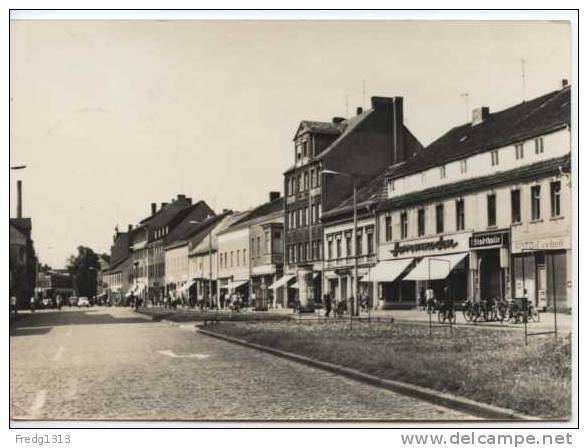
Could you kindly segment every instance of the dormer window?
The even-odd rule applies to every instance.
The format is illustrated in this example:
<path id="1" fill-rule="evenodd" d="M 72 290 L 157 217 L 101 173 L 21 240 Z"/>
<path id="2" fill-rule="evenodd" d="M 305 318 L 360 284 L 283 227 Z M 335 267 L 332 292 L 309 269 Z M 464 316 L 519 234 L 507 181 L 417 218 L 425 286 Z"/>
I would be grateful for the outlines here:
<path id="1" fill-rule="evenodd" d="M 307 141 L 303 141 L 302 144 L 302 155 L 305 159 L 308 155 L 308 146 Z"/>

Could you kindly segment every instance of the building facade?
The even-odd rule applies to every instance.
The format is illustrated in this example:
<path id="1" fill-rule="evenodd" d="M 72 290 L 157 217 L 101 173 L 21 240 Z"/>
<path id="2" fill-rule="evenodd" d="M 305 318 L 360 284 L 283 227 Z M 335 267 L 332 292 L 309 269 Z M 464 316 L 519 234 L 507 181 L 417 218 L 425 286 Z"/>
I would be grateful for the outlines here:
<path id="1" fill-rule="evenodd" d="M 431 285 L 437 298 L 449 293 L 456 300 L 480 300 L 527 297 L 542 309 L 551 305 L 554 296 L 563 307 L 571 305 L 571 194 L 569 178 L 570 158 L 570 88 L 564 88 L 493 114 L 485 107 L 474 111 L 471 123 L 456 127 L 431 144 L 412 161 L 392 167 L 388 170 L 385 197 L 378 205 L 378 263 L 375 270 L 381 274 L 374 282 L 382 306 L 414 305 L 423 298 L 425 288 Z"/>
<path id="2" fill-rule="evenodd" d="M 35 294 L 36 300 L 51 299 L 54 303 L 59 295 L 63 300 L 75 295 L 73 276 L 66 271 L 49 269 L 47 270 L 40 270 L 37 274 L 36 281 Z"/>
<path id="3" fill-rule="evenodd" d="M 284 173 L 285 208 L 285 270 L 287 275 L 295 275 L 298 288 L 294 292 L 288 287 L 288 295 L 297 297 L 303 309 L 312 309 L 314 302 L 321 299 L 322 291 L 326 289 L 326 281 L 323 275 L 324 236 L 321 218 L 323 213 L 337 206 L 351 194 L 354 185 L 361 186 L 381 173 L 385 167 L 404 161 L 423 148 L 403 123 L 403 98 L 371 97 L 372 109 L 365 111 L 358 107 L 356 116 L 346 119 L 336 117 L 330 122 L 301 121 L 294 138 L 294 165 Z M 331 175 L 322 175 L 329 170 Z"/>

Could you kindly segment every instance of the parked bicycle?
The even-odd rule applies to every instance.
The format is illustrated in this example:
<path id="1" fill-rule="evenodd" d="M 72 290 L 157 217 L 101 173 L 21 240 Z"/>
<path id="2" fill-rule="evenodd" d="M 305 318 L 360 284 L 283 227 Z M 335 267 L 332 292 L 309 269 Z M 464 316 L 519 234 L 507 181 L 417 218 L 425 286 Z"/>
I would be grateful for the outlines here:
<path id="1" fill-rule="evenodd" d="M 438 308 L 438 321 L 442 324 L 446 323 L 455 324 L 456 322 L 456 317 L 453 304 L 449 302 L 443 302 Z"/>

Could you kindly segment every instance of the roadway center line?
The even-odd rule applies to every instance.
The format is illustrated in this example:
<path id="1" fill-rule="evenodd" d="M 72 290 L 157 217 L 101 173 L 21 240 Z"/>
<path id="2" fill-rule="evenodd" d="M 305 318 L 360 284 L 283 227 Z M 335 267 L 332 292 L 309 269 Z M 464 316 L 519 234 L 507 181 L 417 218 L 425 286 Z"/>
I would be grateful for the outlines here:
<path id="1" fill-rule="evenodd" d="M 43 390 L 38 391 L 35 397 L 35 399 L 28 412 L 28 418 L 33 419 L 38 415 L 39 411 L 41 411 L 44 406 L 46 399 L 47 393 L 46 389 L 41 389 Z"/>
<path id="2" fill-rule="evenodd" d="M 59 361 L 61 358 L 63 353 L 64 347 L 65 346 L 61 345 L 59 346 L 54 358 L 54 361 Z"/>

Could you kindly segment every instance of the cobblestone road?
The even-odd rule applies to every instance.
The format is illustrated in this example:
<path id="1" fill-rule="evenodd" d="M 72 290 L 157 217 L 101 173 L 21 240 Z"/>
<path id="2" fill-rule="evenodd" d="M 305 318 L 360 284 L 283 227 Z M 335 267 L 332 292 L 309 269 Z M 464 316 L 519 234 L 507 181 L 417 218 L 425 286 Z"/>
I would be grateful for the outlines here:
<path id="1" fill-rule="evenodd" d="M 96 419 L 189 420 L 453 420 L 473 417 L 422 401 L 353 381 L 333 374 L 195 333 L 188 325 L 180 327 L 149 321 L 127 309 L 99 308 L 85 311 L 75 309 L 58 312 L 49 311 L 21 316 L 11 327 L 10 338 L 11 418 L 18 419 L 92 420 Z"/>

